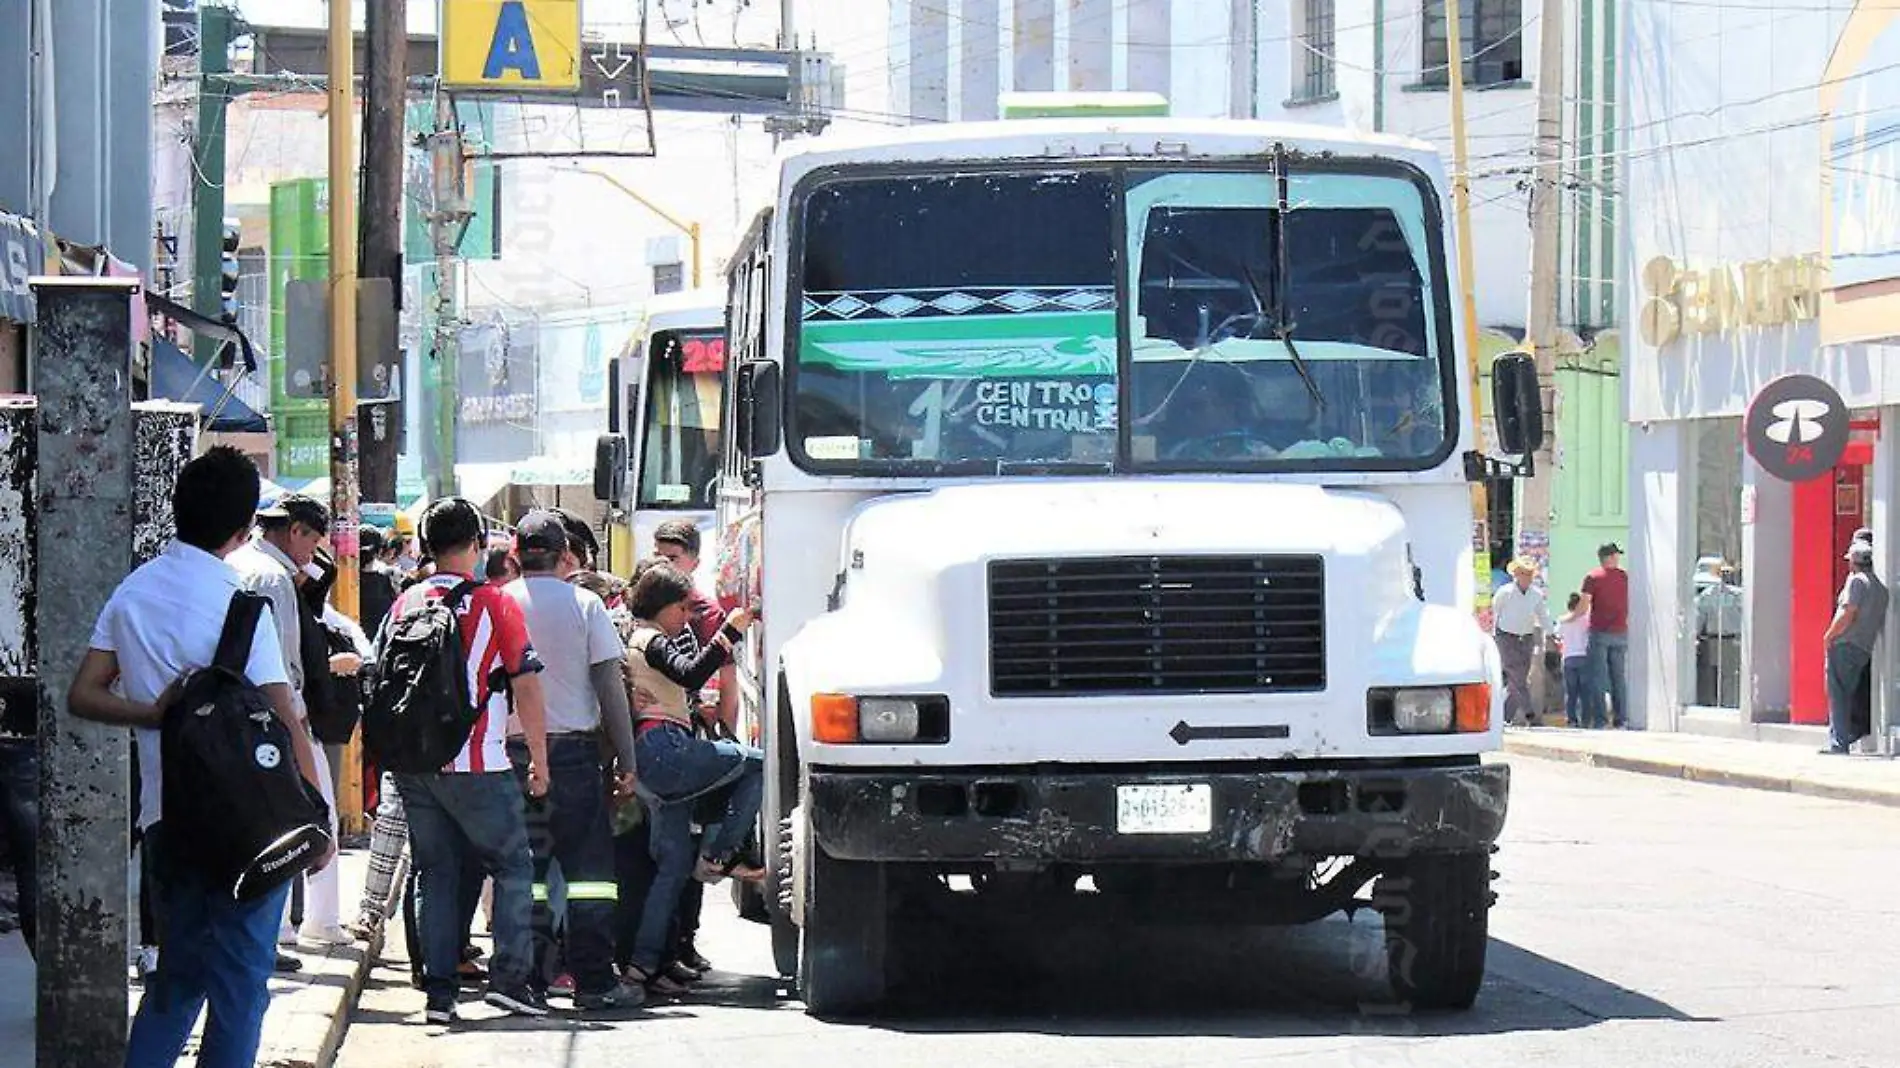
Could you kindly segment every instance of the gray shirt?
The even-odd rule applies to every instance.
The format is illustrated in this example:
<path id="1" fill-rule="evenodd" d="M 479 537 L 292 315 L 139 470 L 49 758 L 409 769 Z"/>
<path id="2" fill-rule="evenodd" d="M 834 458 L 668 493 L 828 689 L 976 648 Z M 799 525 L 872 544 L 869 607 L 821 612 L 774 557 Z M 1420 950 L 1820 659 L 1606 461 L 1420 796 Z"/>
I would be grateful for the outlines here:
<path id="1" fill-rule="evenodd" d="M 1851 644 L 1871 653 L 1884 625 L 1889 597 L 1887 589 L 1872 572 L 1854 571 L 1847 578 L 1837 600 L 1837 607 L 1853 606 L 1856 610 L 1854 621 L 1847 627 L 1838 640 Z"/>
<path id="2" fill-rule="evenodd" d="M 631 769 L 631 723 L 626 714 L 619 669 L 626 650 L 604 603 L 594 593 L 551 575 L 532 575 L 509 583 L 503 591 L 521 607 L 530 639 L 545 668 L 540 677 L 546 696 L 546 720 L 549 733 L 605 730 L 620 750 L 623 725 L 625 730 L 625 751 L 620 754 Z M 610 697 L 621 696 L 618 721 L 603 722 L 603 709 L 594 669 L 598 665 L 612 665 Z"/>
<path id="3" fill-rule="evenodd" d="M 305 684 L 301 647 L 301 620 L 297 588 L 293 576 L 297 567 L 283 552 L 259 535 L 254 535 L 249 543 L 230 554 L 225 560 L 238 574 L 241 589 L 267 597 L 274 618 L 296 711 L 300 717 L 306 714 L 303 692 Z"/>

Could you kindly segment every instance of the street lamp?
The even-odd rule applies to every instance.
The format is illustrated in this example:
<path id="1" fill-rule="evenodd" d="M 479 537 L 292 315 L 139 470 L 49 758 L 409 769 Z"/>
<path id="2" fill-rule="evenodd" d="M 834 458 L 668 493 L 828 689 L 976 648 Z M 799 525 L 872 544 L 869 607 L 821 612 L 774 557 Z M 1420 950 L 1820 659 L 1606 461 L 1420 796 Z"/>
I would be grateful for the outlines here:
<path id="1" fill-rule="evenodd" d="M 682 220 L 658 205 L 610 173 L 594 168 L 573 165 L 565 169 L 602 179 L 673 227 L 685 233 L 689 241 L 691 260 L 691 286 L 696 289 L 701 286 L 701 228 L 699 223 Z"/>

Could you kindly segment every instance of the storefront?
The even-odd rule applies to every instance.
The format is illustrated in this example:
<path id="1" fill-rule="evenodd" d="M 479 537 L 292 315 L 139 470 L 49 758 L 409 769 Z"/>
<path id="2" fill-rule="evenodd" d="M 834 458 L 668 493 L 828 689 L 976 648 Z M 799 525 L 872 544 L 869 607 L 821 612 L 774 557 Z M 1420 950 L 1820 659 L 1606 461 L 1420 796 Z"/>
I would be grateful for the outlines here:
<path id="1" fill-rule="evenodd" d="M 1813 740 L 1826 719 L 1822 640 L 1844 572 L 1843 550 L 1858 527 L 1874 529 L 1877 571 L 1891 582 L 1900 561 L 1900 214 L 1900 91 L 1900 10 L 1866 0 L 1853 10 L 1809 11 L 1797 19 L 1763 19 L 1758 9 L 1709 9 L 1688 20 L 1670 0 L 1633 0 L 1626 6 L 1624 55 L 1668 55 L 1668 63 L 1630 65 L 1625 93 L 1623 225 L 1629 266 L 1625 376 L 1629 437 L 1632 711 L 1635 722 L 1659 729 Z M 1847 441 L 1837 462 L 1798 482 L 1775 476 L 1758 459 L 1765 429 L 1799 446 L 1822 418 L 1836 424 Z M 1765 387 L 1797 373 L 1831 385 L 1845 411 L 1777 407 L 1773 424 L 1756 423 L 1755 450 L 1745 443 L 1745 416 Z M 1876 668 L 1876 718 L 1893 702 L 1893 671 Z"/>

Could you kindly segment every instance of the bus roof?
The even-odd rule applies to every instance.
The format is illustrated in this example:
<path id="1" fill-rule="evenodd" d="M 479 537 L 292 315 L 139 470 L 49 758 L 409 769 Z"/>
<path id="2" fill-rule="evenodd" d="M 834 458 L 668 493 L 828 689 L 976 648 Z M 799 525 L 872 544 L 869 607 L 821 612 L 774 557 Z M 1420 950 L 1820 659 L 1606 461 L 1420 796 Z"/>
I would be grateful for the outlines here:
<path id="1" fill-rule="evenodd" d="M 660 330 L 683 329 L 707 329 L 722 328 L 725 324 L 727 294 L 723 289 L 704 287 L 699 289 L 656 296 L 647 301 L 640 333 L 648 336 Z"/>
<path id="2" fill-rule="evenodd" d="M 1443 176 L 1438 150 L 1425 141 L 1393 135 L 1361 133 L 1339 127 L 1265 121 L 1136 117 L 1092 118 L 1061 117 L 1001 120 L 992 122 L 927 124 L 888 129 L 840 128 L 817 138 L 791 141 L 780 152 L 781 174 L 792 181 L 813 169 L 837 164 L 1007 160 L 1083 160 L 1095 158 L 1152 158 L 1158 161 L 1262 157 L 1277 144 L 1296 154 L 1397 159 L 1419 167 L 1436 180 Z"/>

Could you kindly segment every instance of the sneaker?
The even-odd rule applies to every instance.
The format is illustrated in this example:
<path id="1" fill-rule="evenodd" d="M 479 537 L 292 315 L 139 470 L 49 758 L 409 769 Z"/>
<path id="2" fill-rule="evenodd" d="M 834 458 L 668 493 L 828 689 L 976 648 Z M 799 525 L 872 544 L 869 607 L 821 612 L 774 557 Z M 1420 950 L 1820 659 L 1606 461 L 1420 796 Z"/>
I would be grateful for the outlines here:
<path id="1" fill-rule="evenodd" d="M 713 971 L 713 964 L 697 950 L 696 946 L 689 942 L 683 946 L 678 954 L 679 962 L 692 969 L 702 974 Z"/>
<path id="2" fill-rule="evenodd" d="M 606 1011 L 637 1008 L 645 1004 L 648 992 L 640 985 L 622 982 L 605 991 L 575 995 L 575 1007 L 582 1011 Z"/>
<path id="3" fill-rule="evenodd" d="M 563 973 L 555 978 L 549 986 L 548 992 L 556 996 L 571 997 L 576 993 L 576 981 L 572 975 Z"/>
<path id="4" fill-rule="evenodd" d="M 425 1022 L 437 1025 L 449 1025 L 455 1023 L 457 1019 L 454 1002 L 450 1000 L 437 1001 L 431 1000 L 426 1009 L 424 1015 Z"/>
<path id="5" fill-rule="evenodd" d="M 300 932 L 301 941 L 315 945 L 327 947 L 337 947 L 350 945 L 355 939 L 340 926 L 306 928 Z"/>
<path id="6" fill-rule="evenodd" d="M 529 1017 L 543 1017 L 549 1014 L 549 1008 L 544 998 L 523 984 L 505 988 L 491 987 L 483 997 L 487 1003 L 513 1014 Z"/>

